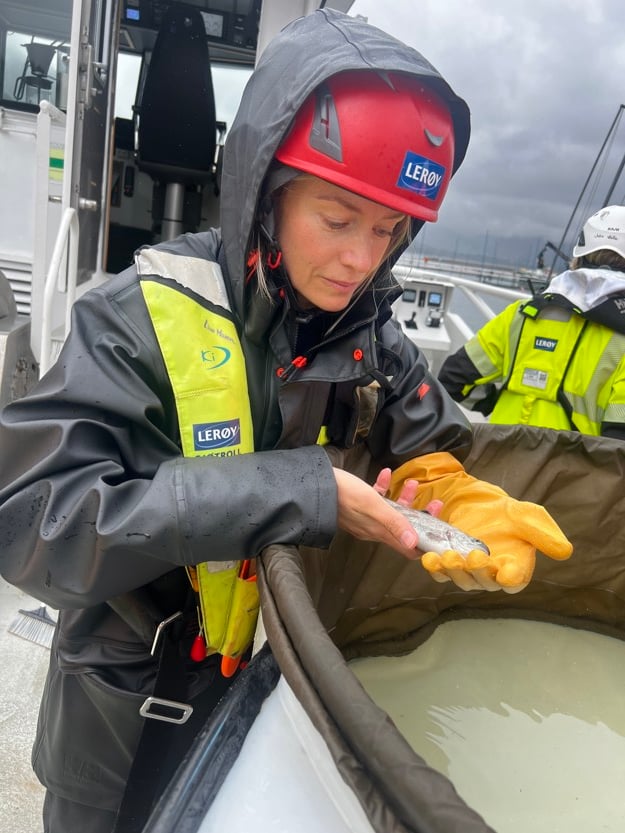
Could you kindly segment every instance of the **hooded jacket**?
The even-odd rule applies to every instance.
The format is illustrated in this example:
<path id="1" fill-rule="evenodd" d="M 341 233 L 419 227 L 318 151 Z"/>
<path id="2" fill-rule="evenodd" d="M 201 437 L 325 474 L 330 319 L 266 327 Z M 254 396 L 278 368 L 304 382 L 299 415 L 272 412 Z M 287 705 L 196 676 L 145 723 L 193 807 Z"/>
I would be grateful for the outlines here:
<path id="1" fill-rule="evenodd" d="M 80 298 L 74 306 L 71 332 L 55 365 L 28 396 L 6 407 L 0 421 L 0 508 L 1 572 L 6 580 L 61 611 L 53 661 L 66 676 L 83 676 L 90 684 L 73 688 L 69 707 L 55 665 L 43 704 L 34 761 L 40 778 L 54 793 L 115 809 L 132 754 L 133 730 L 118 729 L 125 755 L 97 780 L 83 777 L 88 768 L 64 769 L 51 751 L 73 722 L 74 738 L 70 753 L 78 763 L 89 760 L 87 734 L 103 687 L 116 702 L 103 708 L 135 710 L 153 683 L 155 668 L 143 637 L 125 615 L 128 599 L 157 622 L 182 606 L 189 588 L 183 565 L 251 557 L 271 543 L 327 547 L 336 531 L 336 487 L 330 460 L 316 440 L 324 424 L 333 443 L 344 446 L 366 442 L 379 469 L 398 466 L 414 456 L 447 449 L 462 458 L 471 445 L 470 426 L 430 372 L 423 357 L 391 319 L 391 303 L 400 292 L 386 261 L 368 290 L 325 339 L 315 332 L 309 366 L 290 366 L 297 331 L 310 323 L 299 321 L 286 293 L 268 302 L 244 281 L 264 176 L 295 112 L 310 92 L 329 75 L 349 69 L 393 70 L 427 78 L 449 103 L 456 129 L 455 171 L 463 159 L 469 136 L 469 110 L 422 55 L 361 21 L 326 9 L 293 22 L 268 46 L 250 80 L 226 142 L 221 190 L 221 229 L 180 237 L 156 248 L 162 262 L 159 279 L 177 284 L 177 277 L 216 261 L 222 268 L 245 355 L 257 453 L 226 459 L 182 457 L 173 393 L 139 286 L 137 267 L 130 269 Z M 192 696 L 205 688 L 200 667 L 189 680 Z M 142 692 L 137 702 L 127 692 Z M 106 744 L 114 743 L 109 729 Z"/>
<path id="2" fill-rule="evenodd" d="M 484 386 L 484 391 L 496 384 L 499 389 L 476 403 L 475 408 L 489 414 L 491 422 L 510 424 L 516 423 L 625 439 L 625 291 L 622 273 L 602 268 L 579 268 L 558 274 L 543 292 L 530 300 L 515 302 L 488 323 L 462 348 L 443 362 L 438 378 L 457 402 L 469 397 L 475 386 Z"/>

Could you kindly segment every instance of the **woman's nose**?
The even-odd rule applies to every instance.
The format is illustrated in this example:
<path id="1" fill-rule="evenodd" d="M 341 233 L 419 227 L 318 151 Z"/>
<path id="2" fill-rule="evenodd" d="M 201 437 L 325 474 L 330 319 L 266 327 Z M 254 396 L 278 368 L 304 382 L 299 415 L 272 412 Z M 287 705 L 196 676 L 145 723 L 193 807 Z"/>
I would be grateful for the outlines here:
<path id="1" fill-rule="evenodd" d="M 342 251 L 341 259 L 343 264 L 363 274 L 370 272 L 376 264 L 376 255 L 375 248 L 372 242 L 366 239 L 364 235 L 359 236 L 347 242 Z"/>

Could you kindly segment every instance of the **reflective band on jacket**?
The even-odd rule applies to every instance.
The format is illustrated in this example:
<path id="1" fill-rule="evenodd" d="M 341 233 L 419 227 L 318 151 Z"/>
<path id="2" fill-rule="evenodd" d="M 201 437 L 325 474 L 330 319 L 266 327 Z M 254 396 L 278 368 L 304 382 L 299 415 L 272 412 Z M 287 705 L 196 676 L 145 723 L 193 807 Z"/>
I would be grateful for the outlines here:
<path id="1" fill-rule="evenodd" d="M 204 266 L 205 296 L 219 299 L 220 305 L 207 300 L 201 302 L 184 291 L 145 272 L 160 267 L 161 253 L 148 249 L 141 252 L 140 261 L 141 287 L 174 393 L 184 456 L 204 456 L 229 457 L 253 451 L 253 430 L 244 356 L 228 304 L 222 275 L 217 265 L 199 261 Z M 188 568 L 190 580 L 199 595 L 202 618 L 202 629 L 209 653 L 218 652 L 230 657 L 240 656 L 252 641 L 259 605 L 256 580 L 239 578 L 241 561 L 212 561 Z M 180 258 L 180 273 L 185 276 L 184 259 Z"/>

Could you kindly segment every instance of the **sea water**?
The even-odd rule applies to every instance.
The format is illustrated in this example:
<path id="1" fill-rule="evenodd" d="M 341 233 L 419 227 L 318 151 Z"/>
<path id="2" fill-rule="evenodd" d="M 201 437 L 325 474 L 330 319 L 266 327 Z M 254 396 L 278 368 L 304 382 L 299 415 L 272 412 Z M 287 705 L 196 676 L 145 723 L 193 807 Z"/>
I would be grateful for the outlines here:
<path id="1" fill-rule="evenodd" d="M 441 625 L 421 647 L 404 657 L 379 657 L 353 661 L 350 666 L 373 700 L 388 713 L 417 754 L 450 779 L 461 797 L 499 833 L 622 833 L 625 829 L 625 642 L 582 630 L 531 621 L 494 619 L 453 621 Z"/>

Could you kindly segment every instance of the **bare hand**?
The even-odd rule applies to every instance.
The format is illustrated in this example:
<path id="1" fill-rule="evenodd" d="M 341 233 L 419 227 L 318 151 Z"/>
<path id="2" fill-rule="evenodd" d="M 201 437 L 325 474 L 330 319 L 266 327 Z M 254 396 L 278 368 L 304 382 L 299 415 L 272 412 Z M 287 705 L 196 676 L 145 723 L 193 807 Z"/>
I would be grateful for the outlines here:
<path id="1" fill-rule="evenodd" d="M 387 492 L 390 482 L 390 469 L 382 470 L 373 487 L 346 471 L 334 468 L 334 472 L 337 484 L 338 496 L 338 526 L 360 540 L 376 541 L 387 545 L 408 559 L 415 560 L 420 556 L 417 550 L 418 537 L 408 520 L 379 497 Z M 414 481 L 407 481 L 402 489 L 399 501 L 410 506 L 415 497 L 418 484 Z"/>
<path id="2" fill-rule="evenodd" d="M 408 478 L 403 482 L 401 491 L 399 495 L 396 499 L 396 502 L 408 507 L 412 507 L 418 491 L 419 482 L 416 480 Z M 390 468 L 385 468 L 380 471 L 373 487 L 380 495 L 385 496 L 390 487 L 392 472 Z M 426 511 L 433 516 L 438 517 L 443 506 L 443 502 L 437 499 L 433 499 L 427 504 L 424 511 Z"/>

